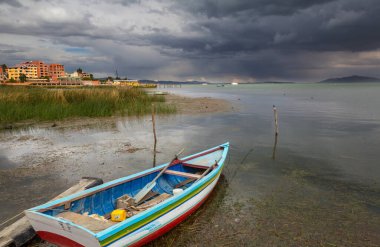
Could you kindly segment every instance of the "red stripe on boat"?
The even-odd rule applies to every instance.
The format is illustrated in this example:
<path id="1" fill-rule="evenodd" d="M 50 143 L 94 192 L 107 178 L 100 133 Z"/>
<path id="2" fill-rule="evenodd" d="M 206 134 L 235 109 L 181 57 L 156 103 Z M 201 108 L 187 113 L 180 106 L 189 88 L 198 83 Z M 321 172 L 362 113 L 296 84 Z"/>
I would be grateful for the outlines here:
<path id="1" fill-rule="evenodd" d="M 60 235 L 53 233 L 45 231 L 37 231 L 37 233 L 40 237 L 40 238 L 45 240 L 49 242 L 57 245 L 63 247 L 84 247 L 84 246 L 70 239 Z"/>
<path id="2" fill-rule="evenodd" d="M 187 217 L 195 211 L 204 203 L 211 193 L 212 191 L 205 197 L 205 198 L 192 208 L 188 211 L 176 219 L 166 225 L 155 232 L 146 237 L 131 245 L 131 247 L 136 247 L 141 246 L 148 243 L 164 234 L 186 219 Z"/>

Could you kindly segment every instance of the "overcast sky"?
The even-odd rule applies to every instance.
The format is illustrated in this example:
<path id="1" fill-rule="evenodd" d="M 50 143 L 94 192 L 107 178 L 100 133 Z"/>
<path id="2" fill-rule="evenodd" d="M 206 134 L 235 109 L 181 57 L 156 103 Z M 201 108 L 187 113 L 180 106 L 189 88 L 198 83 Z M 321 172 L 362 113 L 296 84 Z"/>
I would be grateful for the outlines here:
<path id="1" fill-rule="evenodd" d="M 51 63 L 63 63 L 67 72 L 72 72 L 78 67 L 97 76 L 114 75 L 116 68 L 120 76 L 139 79 L 198 80 L 215 82 L 280 80 L 317 81 L 330 77 L 336 77 L 355 74 L 380 77 L 380 0 L 374 0 L 185 0 L 181 1 L 161 0 L 110 0 L 106 1 L 96 0 L 60 0 L 56 1 L 34 0 L 0 0 L 0 64 L 5 63 L 11 66 L 24 60 L 41 60 Z"/>

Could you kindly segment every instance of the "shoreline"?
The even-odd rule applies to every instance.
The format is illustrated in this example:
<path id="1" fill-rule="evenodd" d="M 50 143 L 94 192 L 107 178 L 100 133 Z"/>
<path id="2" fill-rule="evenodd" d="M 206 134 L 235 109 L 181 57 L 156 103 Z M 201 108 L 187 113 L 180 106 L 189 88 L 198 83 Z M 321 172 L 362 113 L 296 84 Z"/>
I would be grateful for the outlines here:
<path id="1" fill-rule="evenodd" d="M 213 114 L 233 111 L 235 108 L 232 103 L 226 100 L 207 97 L 199 97 L 194 98 L 172 94 L 164 95 L 165 99 L 165 104 L 175 105 L 178 112 L 166 115 L 177 115 L 181 114 L 186 115 L 190 114 L 194 115 Z M 108 117 L 76 117 L 53 121 L 47 121 L 29 120 L 7 124 L 1 124 L 0 131 L 14 130 L 31 127 L 50 128 L 55 128 L 59 129 L 64 128 L 80 128 L 85 126 L 89 127 L 99 125 L 111 125 L 115 123 L 115 120 L 126 117 L 133 118 L 140 117 L 138 116 L 127 116 L 116 115 Z M 149 114 L 141 116 L 141 117 L 148 116 Z"/>
<path id="2" fill-rule="evenodd" d="M 171 104 L 175 104 L 177 108 L 177 114 L 205 114 L 229 112 L 235 109 L 231 102 L 226 100 L 209 97 L 198 97 L 194 98 L 190 97 L 182 96 L 174 94 L 165 94 L 166 103 Z"/>

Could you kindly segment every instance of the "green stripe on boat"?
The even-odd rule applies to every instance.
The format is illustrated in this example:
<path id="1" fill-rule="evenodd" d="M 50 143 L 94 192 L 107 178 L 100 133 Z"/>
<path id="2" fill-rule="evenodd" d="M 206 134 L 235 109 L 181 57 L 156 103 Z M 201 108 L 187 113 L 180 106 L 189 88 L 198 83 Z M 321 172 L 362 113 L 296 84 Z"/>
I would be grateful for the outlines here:
<path id="1" fill-rule="evenodd" d="M 154 220 L 163 215 L 169 211 L 193 197 L 205 188 L 211 183 L 215 180 L 215 178 L 219 176 L 223 169 L 219 169 L 221 170 L 212 177 L 203 185 L 197 189 L 191 192 L 190 194 L 174 203 L 169 205 L 161 210 L 143 219 L 128 227 L 101 241 L 100 242 L 101 246 L 106 246 L 119 239 L 123 237 L 129 233 L 134 231 L 153 221 Z"/>

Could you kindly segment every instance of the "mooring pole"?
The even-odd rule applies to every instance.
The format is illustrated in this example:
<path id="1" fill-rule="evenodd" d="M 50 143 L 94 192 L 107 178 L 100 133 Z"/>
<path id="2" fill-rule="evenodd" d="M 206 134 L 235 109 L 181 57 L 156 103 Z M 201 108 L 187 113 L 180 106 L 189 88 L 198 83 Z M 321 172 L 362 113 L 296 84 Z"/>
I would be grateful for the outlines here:
<path id="1" fill-rule="evenodd" d="M 275 135 L 277 136 L 279 134 L 278 125 L 278 115 L 277 110 L 275 105 L 273 105 L 274 118 L 275 122 Z"/>
<path id="2" fill-rule="evenodd" d="M 278 139 L 278 135 L 275 135 L 275 139 L 272 153 L 272 159 L 275 160 L 276 155 L 276 151 Z"/>
<path id="3" fill-rule="evenodd" d="M 279 131 L 278 128 L 278 115 L 277 110 L 274 104 L 273 107 L 274 116 L 275 126 L 275 140 L 273 148 L 272 157 L 273 161 L 274 159 L 275 161 L 276 151 L 277 144 Z"/>
<path id="4" fill-rule="evenodd" d="M 154 148 L 153 153 L 154 151 L 153 162 L 153 167 L 155 167 L 156 163 L 156 153 L 157 139 L 156 135 L 155 120 L 155 106 L 156 105 L 152 104 L 152 124 L 154 139 Z"/>

